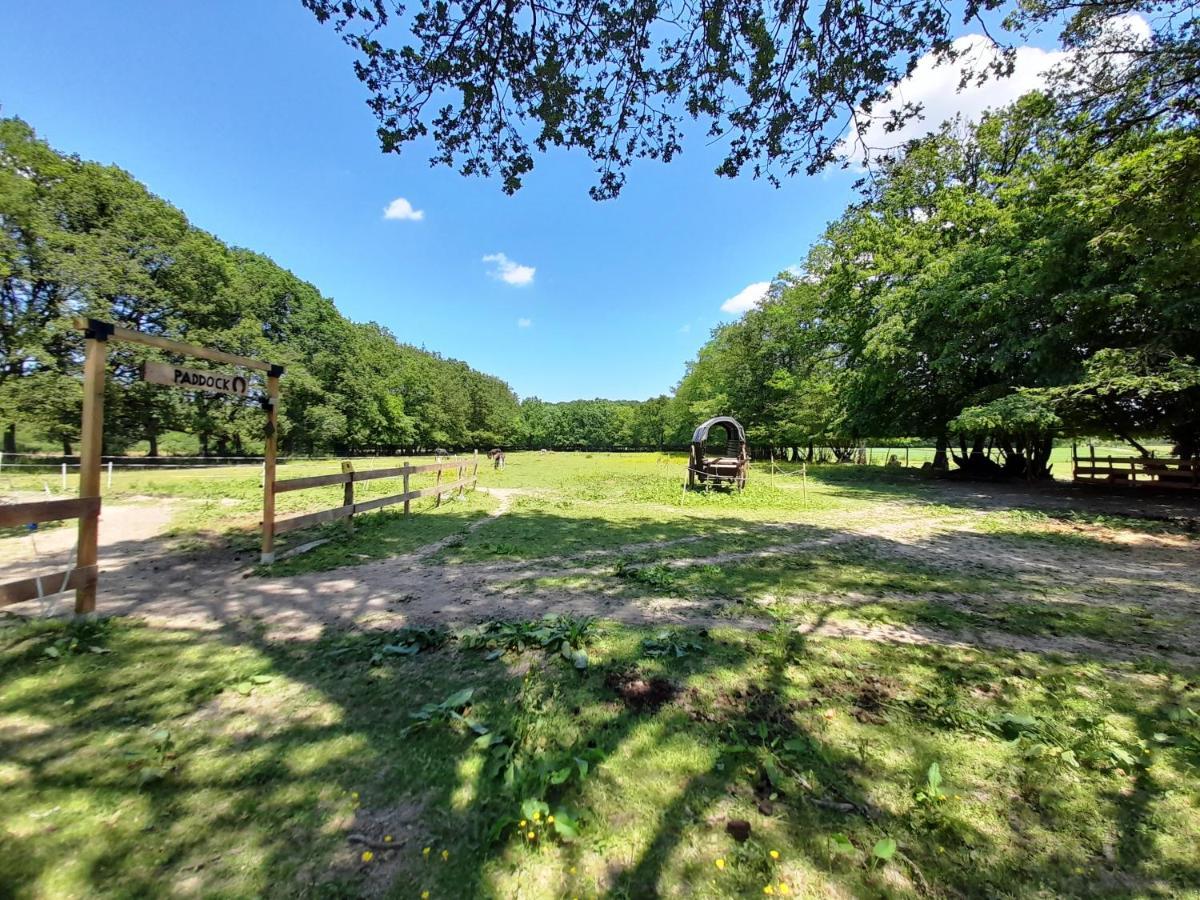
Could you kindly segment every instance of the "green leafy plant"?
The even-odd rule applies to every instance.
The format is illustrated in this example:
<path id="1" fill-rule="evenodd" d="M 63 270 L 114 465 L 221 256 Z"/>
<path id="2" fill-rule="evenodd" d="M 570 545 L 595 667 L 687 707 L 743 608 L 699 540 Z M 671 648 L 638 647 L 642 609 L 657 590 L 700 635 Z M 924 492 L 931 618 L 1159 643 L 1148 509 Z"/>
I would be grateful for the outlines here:
<path id="1" fill-rule="evenodd" d="M 450 695 L 439 703 L 426 703 L 409 715 L 416 721 L 403 730 L 404 735 L 440 722 L 460 722 L 479 735 L 486 735 L 489 730 L 486 725 L 468 718 L 461 713 L 470 707 L 475 688 L 464 688 Z"/>
<path id="2" fill-rule="evenodd" d="M 138 786 L 144 787 L 162 780 L 174 770 L 176 755 L 174 740 L 170 730 L 158 728 L 150 731 L 145 742 L 125 751 L 128 768 L 135 773 Z"/>
<path id="3" fill-rule="evenodd" d="M 647 656 L 656 657 L 683 657 L 691 653 L 703 653 L 706 648 L 704 644 L 690 638 L 685 631 L 678 630 L 662 630 L 650 638 L 643 639 L 642 644 L 643 650 Z"/>
<path id="4" fill-rule="evenodd" d="M 939 763 L 933 762 L 929 767 L 926 774 L 926 782 L 924 786 L 915 792 L 915 798 L 918 804 L 934 806 L 945 801 L 946 795 L 942 788 L 942 778 Z"/>
<path id="5" fill-rule="evenodd" d="M 618 560 L 614 568 L 614 575 L 619 578 L 631 581 L 658 591 L 670 591 L 675 585 L 678 578 L 678 572 L 662 562 L 649 565 L 638 565 L 626 560 Z"/>
<path id="6" fill-rule="evenodd" d="M 859 851 L 854 846 L 846 835 L 841 833 L 836 833 L 828 837 L 828 846 L 831 859 L 835 857 L 841 857 L 851 859 L 856 859 L 859 855 Z"/>
<path id="7" fill-rule="evenodd" d="M 548 614 L 539 621 L 495 621 L 486 623 L 473 631 L 461 635 L 459 639 L 462 646 L 473 649 L 489 649 L 487 659 L 495 659 L 507 652 L 521 652 L 532 647 L 558 653 L 579 669 L 586 669 L 589 663 L 585 647 L 593 641 L 595 630 L 595 618 Z"/>
<path id="8" fill-rule="evenodd" d="M 271 676 L 263 674 L 257 674 L 235 682 L 232 689 L 243 696 L 249 696 L 259 686 L 265 685 L 273 680 Z"/>
<path id="9" fill-rule="evenodd" d="M 50 660 L 55 660 L 68 656 L 88 653 L 95 654 L 105 654 L 113 652 L 105 646 L 109 630 L 108 620 L 102 619 L 93 620 L 79 619 L 70 622 L 60 629 L 56 628 L 49 632 L 53 639 L 42 648 L 43 657 Z"/>
<path id="10" fill-rule="evenodd" d="M 1079 715 L 1071 718 L 1039 716 L 1029 712 L 1008 712 L 995 717 L 991 723 L 993 729 L 1009 740 L 1009 745 L 1027 762 L 1044 767 L 1074 769 L 1086 768 L 1102 770 L 1139 765 L 1141 761 L 1136 753 L 1113 737 L 1103 718 L 1095 715 Z"/>
<path id="11" fill-rule="evenodd" d="M 409 627 L 393 632 L 393 640 L 381 646 L 371 656 L 370 665 L 379 665 L 389 656 L 413 656 L 423 651 L 437 649 L 453 639 L 453 635 L 446 629 L 437 627 Z"/>
<path id="12" fill-rule="evenodd" d="M 484 623 L 473 630 L 459 635 L 459 644 L 468 649 L 488 649 L 494 651 L 488 655 L 489 659 L 497 658 L 507 652 L 522 652 L 528 648 L 542 646 L 537 636 L 538 626 L 537 621 L 491 621 Z"/>

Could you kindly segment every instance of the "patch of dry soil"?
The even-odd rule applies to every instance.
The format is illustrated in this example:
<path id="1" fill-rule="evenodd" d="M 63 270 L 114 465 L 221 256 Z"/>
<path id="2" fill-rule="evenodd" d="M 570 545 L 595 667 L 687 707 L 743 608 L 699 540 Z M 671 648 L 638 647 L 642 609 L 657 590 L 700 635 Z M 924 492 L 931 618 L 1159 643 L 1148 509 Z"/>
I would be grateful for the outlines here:
<path id="1" fill-rule="evenodd" d="M 549 612 L 596 616 L 634 624 L 730 625 L 758 630 L 770 624 L 763 617 L 717 618 L 712 600 L 657 596 L 610 576 L 612 560 L 628 552 L 628 547 L 527 562 L 440 564 L 433 557 L 460 537 L 451 537 L 404 555 L 336 571 L 289 577 L 253 578 L 245 567 L 253 558 L 235 559 L 214 552 L 174 553 L 156 541 L 142 545 L 144 552 L 121 551 L 132 539 L 121 540 L 119 529 L 105 528 L 109 549 L 103 556 L 99 609 L 105 613 L 135 615 L 162 626 L 208 629 L 243 620 L 259 621 L 272 637 L 312 638 L 328 625 L 394 627 L 409 623 L 467 624 L 487 619 L 536 617 Z M 1168 608 L 1187 634 L 1200 624 L 1200 543 L 1187 538 L 1148 539 L 1115 551 L 1108 545 L 1066 545 L 1050 541 L 1018 541 L 908 514 L 884 522 L 862 523 L 838 530 L 802 528 L 794 538 L 766 548 L 665 561 L 670 568 L 701 564 L 749 563 L 774 556 L 820 552 L 835 546 L 860 546 L 868 555 L 916 560 L 936 568 L 1001 573 L 1036 600 L 1051 589 L 1069 591 L 1071 600 L 1098 604 L 1135 601 Z M 1146 646 L 1117 646 L 1081 637 L 1020 635 L 997 630 L 946 631 L 929 627 L 880 625 L 824 619 L 806 628 L 809 635 L 852 636 L 873 640 L 1072 653 L 1114 658 L 1172 654 Z M 120 513 L 129 522 L 125 534 L 150 529 L 151 513 L 165 520 L 165 510 L 135 507 Z M 505 513 L 520 490 L 492 491 L 502 502 L 492 515 L 474 522 L 471 528 L 483 528 Z M 812 598 L 830 607 L 854 606 L 854 598 L 842 594 Z M 577 577 L 580 589 L 537 584 L 535 579 Z M 1173 657 L 1182 663 L 1199 663 L 1200 659 L 1180 652 Z M 36 603 L 10 607 L 13 612 L 37 612 Z M 56 609 L 69 612 L 69 597 L 62 597 Z"/>

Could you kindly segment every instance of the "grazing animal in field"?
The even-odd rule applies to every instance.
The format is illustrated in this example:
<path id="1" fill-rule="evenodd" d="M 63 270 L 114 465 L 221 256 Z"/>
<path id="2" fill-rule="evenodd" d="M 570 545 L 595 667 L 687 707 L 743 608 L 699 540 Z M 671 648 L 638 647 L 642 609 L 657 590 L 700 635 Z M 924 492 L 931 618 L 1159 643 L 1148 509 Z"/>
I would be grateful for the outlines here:
<path id="1" fill-rule="evenodd" d="M 487 455 L 489 459 L 493 460 L 495 470 L 496 469 L 503 469 L 505 465 L 505 454 L 503 450 L 499 448 L 494 448 L 488 451 Z"/>

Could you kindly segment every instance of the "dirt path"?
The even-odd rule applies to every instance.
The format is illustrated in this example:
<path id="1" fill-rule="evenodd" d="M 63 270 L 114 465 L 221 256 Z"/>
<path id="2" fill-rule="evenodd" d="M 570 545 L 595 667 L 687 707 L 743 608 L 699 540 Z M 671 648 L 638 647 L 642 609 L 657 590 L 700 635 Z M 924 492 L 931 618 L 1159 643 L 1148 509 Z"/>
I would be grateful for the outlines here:
<path id="1" fill-rule="evenodd" d="M 123 568 L 133 561 L 161 551 L 156 540 L 168 527 L 178 504 L 155 497 L 144 502 L 120 504 L 105 503 L 102 508 L 99 549 L 106 568 Z M 0 539 L 0 563 L 6 580 L 63 570 L 74 558 L 77 529 L 72 521 L 16 536 Z M 28 502 L 44 498 L 39 494 L 5 497 L 6 502 Z"/>
<path id="2" fill-rule="evenodd" d="M 393 627 L 416 622 L 462 625 L 494 618 L 533 618 L 549 612 L 596 616 L 632 624 L 724 625 L 759 630 L 772 625 L 767 616 L 730 616 L 710 598 L 688 599 L 645 592 L 613 575 L 613 562 L 635 551 L 676 547 L 706 539 L 702 536 L 526 561 L 442 564 L 435 557 L 463 537 L 455 534 L 405 555 L 331 572 L 274 578 L 254 578 L 246 567 L 254 560 L 209 552 L 173 554 L 161 542 L 143 540 L 161 532 L 171 513 L 167 505 L 106 507 L 100 609 L 107 613 L 136 615 L 158 625 L 209 630 L 237 620 L 259 620 L 273 637 L 312 638 L 328 625 Z M 1157 600 L 1200 622 L 1200 562 L 1195 541 L 1179 537 L 1145 538 L 1135 555 L 1043 541 L 1025 543 L 942 524 L 910 511 L 888 521 L 835 530 L 788 523 L 763 523 L 757 533 L 779 534 L 779 541 L 757 549 L 662 560 L 670 569 L 705 564 L 749 563 L 780 556 L 822 552 L 840 546 L 916 560 L 946 570 L 979 569 L 1003 573 L 1035 593 L 1043 586 L 1067 587 L 1083 597 L 1099 583 L 1105 587 L 1090 598 L 1097 603 L 1113 602 L 1106 592 L 1115 586 L 1142 600 Z M 812 636 L 849 636 L 872 640 L 1080 654 L 1101 658 L 1170 657 L 1180 664 L 1200 665 L 1200 657 L 1177 651 L 1103 642 L 1075 636 L 1046 636 L 975 629 L 966 631 L 837 620 L 825 616 L 797 630 Z M 486 528 L 508 512 L 521 489 L 493 489 L 500 502 L 490 515 L 472 523 L 467 530 Z M 827 612 L 876 602 L 879 596 L 836 595 L 814 598 Z M 60 529 L 58 552 L 73 542 L 74 529 Z M 28 603 L 9 610 L 36 614 L 41 604 Z M 66 596 L 53 606 L 60 613 L 71 608 Z M 569 578 L 581 582 L 580 589 L 561 586 Z"/>

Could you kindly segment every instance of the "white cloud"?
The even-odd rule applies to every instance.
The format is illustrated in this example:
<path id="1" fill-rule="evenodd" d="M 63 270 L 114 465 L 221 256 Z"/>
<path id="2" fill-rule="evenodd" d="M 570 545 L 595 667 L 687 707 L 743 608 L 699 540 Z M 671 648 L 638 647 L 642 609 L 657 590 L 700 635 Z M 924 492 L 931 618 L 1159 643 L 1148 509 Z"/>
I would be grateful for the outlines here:
<path id="1" fill-rule="evenodd" d="M 481 262 L 494 264 L 489 273 L 492 277 L 514 286 L 524 286 L 533 283 L 536 268 L 532 266 L 522 265 L 510 259 L 503 253 L 496 253 L 483 256 Z"/>
<path id="2" fill-rule="evenodd" d="M 522 329 L 531 327 L 533 323 L 531 319 L 526 317 L 522 317 L 517 319 L 517 327 Z"/>
<path id="3" fill-rule="evenodd" d="M 401 196 L 390 202 L 384 211 L 384 218 L 390 220 L 422 221 L 425 215 L 424 211 L 415 209 L 409 201 Z"/>
<path id="4" fill-rule="evenodd" d="M 745 312 L 759 305 L 765 297 L 770 286 L 770 282 L 763 281 L 750 284 L 737 294 L 724 301 L 721 306 L 722 312 L 737 314 Z"/>
<path id="5" fill-rule="evenodd" d="M 987 38 L 978 34 L 969 34 L 954 40 L 953 47 L 960 57 L 954 61 L 939 64 L 932 52 L 921 58 L 913 72 L 894 88 L 889 102 L 876 105 L 869 120 L 863 117 L 860 135 L 848 134 L 839 145 L 839 154 L 844 157 L 861 157 L 863 145 L 874 151 L 896 146 L 935 130 L 941 123 L 961 114 L 966 120 L 977 121 L 985 110 L 1003 107 L 1028 92 L 1045 88 L 1051 69 L 1067 59 L 1067 51 L 1042 49 L 1028 46 L 1017 48 L 1012 75 L 1004 78 L 990 77 L 981 85 L 972 82 L 959 91 L 963 71 L 974 72 L 983 70 L 998 52 Z M 907 103 L 922 106 L 922 118 L 912 119 L 896 131 L 886 132 L 884 125 L 889 113 Z"/>

